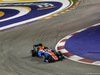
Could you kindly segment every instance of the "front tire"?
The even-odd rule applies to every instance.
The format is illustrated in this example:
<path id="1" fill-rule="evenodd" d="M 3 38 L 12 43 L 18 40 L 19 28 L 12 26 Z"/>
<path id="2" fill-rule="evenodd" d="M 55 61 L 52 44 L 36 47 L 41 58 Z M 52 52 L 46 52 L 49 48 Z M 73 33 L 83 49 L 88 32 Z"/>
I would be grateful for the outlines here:
<path id="1" fill-rule="evenodd" d="M 51 63 L 53 60 L 51 56 L 49 56 L 43 55 L 42 58 L 43 56 L 43 61 L 46 62 Z"/>
<path id="2" fill-rule="evenodd" d="M 58 50 L 57 55 L 58 59 L 61 60 L 64 58 L 62 53 L 59 51 Z"/>
<path id="3" fill-rule="evenodd" d="M 52 62 L 52 57 L 50 56 L 48 56 L 48 63 Z"/>

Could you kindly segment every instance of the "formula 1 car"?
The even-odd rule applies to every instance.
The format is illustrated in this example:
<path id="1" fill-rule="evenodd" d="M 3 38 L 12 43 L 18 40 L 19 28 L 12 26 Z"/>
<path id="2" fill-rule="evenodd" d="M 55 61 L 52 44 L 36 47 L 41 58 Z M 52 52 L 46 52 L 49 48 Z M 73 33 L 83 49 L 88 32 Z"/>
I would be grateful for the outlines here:
<path id="1" fill-rule="evenodd" d="M 40 44 L 33 45 L 33 50 L 31 50 L 31 54 L 33 58 L 35 56 L 43 58 L 43 61 L 46 62 L 50 63 L 51 62 L 59 60 L 62 60 L 64 57 L 60 51 L 56 52 L 56 51 L 52 49 L 48 49 L 48 47 L 43 46 L 40 42 Z"/>

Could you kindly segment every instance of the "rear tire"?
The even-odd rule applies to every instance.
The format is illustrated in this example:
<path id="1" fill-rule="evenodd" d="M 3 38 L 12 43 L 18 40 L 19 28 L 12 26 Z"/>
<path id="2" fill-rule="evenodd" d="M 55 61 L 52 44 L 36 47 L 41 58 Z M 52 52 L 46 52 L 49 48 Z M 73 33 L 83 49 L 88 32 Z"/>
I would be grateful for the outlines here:
<path id="1" fill-rule="evenodd" d="M 46 62 L 46 56 L 44 55 L 42 55 L 43 61 Z"/>
<path id="2" fill-rule="evenodd" d="M 36 56 L 36 51 L 35 50 L 31 50 L 31 53 L 32 57 Z"/>

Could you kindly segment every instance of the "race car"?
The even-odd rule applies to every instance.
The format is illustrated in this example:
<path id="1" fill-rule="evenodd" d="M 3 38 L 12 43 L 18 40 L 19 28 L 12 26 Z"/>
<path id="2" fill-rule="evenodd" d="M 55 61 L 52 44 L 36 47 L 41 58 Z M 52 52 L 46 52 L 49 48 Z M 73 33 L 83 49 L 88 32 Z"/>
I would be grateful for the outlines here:
<path id="1" fill-rule="evenodd" d="M 47 47 L 43 46 L 43 44 L 41 43 L 39 44 L 33 45 L 33 50 L 31 50 L 31 54 L 33 58 L 35 56 L 43 58 L 43 61 L 46 62 L 50 63 L 51 62 L 59 60 L 62 60 L 64 57 L 60 51 L 56 52 L 55 50 L 51 49 L 50 49 Z"/>

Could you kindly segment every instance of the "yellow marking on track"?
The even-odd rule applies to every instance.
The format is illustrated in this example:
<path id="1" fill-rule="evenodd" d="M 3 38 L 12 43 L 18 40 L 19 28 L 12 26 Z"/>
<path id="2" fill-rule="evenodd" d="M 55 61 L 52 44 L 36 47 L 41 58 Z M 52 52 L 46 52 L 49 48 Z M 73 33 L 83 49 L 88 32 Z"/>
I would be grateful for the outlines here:
<path id="1" fill-rule="evenodd" d="M 0 17 L 4 16 L 5 13 L 1 11 L 0 12 Z"/>
<path id="2" fill-rule="evenodd" d="M 42 10 L 46 9 L 55 8 L 57 6 L 52 6 L 52 7 L 40 8 L 36 9 L 38 10 Z"/>
<path id="3" fill-rule="evenodd" d="M 41 0 L 0 0 L 1 3 L 13 2 L 29 2 L 32 1 L 30 2 L 39 1 L 43 1 Z"/>
<path id="4" fill-rule="evenodd" d="M 31 10 L 31 8 L 27 7 L 15 6 L 9 6 L 7 7 L 0 7 L 3 8 L 16 8 L 14 7 L 20 8 L 24 8 L 29 10 L 30 12 Z M 0 14 L 1 14 L 1 13 L 0 12 Z"/>

